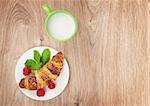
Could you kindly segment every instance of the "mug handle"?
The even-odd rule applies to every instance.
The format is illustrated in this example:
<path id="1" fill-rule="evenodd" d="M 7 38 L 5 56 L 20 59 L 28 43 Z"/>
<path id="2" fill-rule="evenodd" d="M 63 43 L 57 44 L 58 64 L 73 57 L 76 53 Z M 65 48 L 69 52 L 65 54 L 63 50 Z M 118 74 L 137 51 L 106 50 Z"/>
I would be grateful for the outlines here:
<path id="1" fill-rule="evenodd" d="M 43 9 L 48 15 L 52 13 L 53 11 L 53 10 L 49 8 L 48 4 L 44 4 L 43 7 Z"/>

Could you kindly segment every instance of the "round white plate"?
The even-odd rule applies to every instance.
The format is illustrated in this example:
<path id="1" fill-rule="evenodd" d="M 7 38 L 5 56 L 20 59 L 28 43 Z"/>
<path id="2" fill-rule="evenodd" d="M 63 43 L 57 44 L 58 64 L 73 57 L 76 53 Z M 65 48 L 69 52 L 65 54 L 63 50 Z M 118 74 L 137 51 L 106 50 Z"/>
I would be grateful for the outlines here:
<path id="1" fill-rule="evenodd" d="M 21 88 L 18 86 L 21 91 L 27 96 L 35 100 L 48 100 L 53 98 L 57 96 L 63 91 L 67 84 L 69 79 L 69 69 L 68 64 L 65 58 L 64 60 L 64 64 L 60 74 L 56 81 L 56 87 L 54 89 L 50 89 L 47 87 L 43 88 L 45 89 L 45 95 L 41 97 L 39 97 L 36 95 L 36 91 L 38 90 L 32 90 L 32 91 L 22 88 Z M 23 74 L 23 69 L 25 66 L 24 64 L 27 59 L 33 59 L 33 51 L 36 50 L 41 54 L 42 54 L 42 53 L 45 48 L 49 48 L 51 53 L 51 58 L 58 53 L 58 51 L 52 48 L 48 47 L 37 47 L 30 49 L 23 54 L 18 61 L 16 67 L 15 73 L 15 77 L 17 84 L 18 84 L 23 77 L 26 77 Z"/>

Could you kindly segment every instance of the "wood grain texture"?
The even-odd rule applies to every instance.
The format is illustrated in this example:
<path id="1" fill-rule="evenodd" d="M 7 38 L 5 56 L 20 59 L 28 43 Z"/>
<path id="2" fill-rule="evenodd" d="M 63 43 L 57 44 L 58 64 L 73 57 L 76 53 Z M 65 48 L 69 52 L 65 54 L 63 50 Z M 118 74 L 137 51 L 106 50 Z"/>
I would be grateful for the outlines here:
<path id="1" fill-rule="evenodd" d="M 0 75 L 0 106 L 72 106 L 150 106 L 150 86 L 149 88 L 150 78 L 149 74 L 150 70 L 150 3 L 145 0 L 94 0 L 23 0 L 0 0 L 0 68 L 1 66 Z M 32 100 L 22 94 L 16 85 L 15 76 L 14 77 L 16 63 L 20 56 L 27 50 L 36 46 L 49 46 L 63 51 L 70 67 L 70 80 L 68 85 L 62 94 L 52 100 L 41 102 Z M 42 9 L 42 5 L 47 2 L 50 2 L 52 8 L 59 9 L 66 9 L 72 11 L 77 16 L 79 25 L 78 32 L 74 38 L 65 43 L 59 43 L 48 39 L 43 27 L 46 16 Z"/>

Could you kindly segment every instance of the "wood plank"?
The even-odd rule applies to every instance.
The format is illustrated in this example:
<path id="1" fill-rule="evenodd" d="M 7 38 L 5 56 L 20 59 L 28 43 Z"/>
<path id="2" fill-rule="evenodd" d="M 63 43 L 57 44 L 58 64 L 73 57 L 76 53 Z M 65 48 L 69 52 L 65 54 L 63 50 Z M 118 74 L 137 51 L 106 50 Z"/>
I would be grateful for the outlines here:
<path id="1" fill-rule="evenodd" d="M 149 96 L 149 81 L 150 83 L 149 74 L 149 63 L 150 27 L 150 6 L 146 0 L 119 0 L 113 1 L 109 0 L 105 1 L 91 0 L 49 0 L 1 0 L 0 3 L 0 53 L 0 68 L 1 66 L 0 75 L 0 105 L 3 106 L 44 106 L 146 106 L 150 105 Z M 15 76 L 14 77 L 16 63 L 20 56 L 27 50 L 36 46 L 49 46 L 63 51 L 70 67 L 70 79 L 69 83 L 62 94 L 52 100 L 41 102 L 32 100 L 21 93 L 21 92 L 16 85 Z M 59 9 L 66 9 L 74 13 L 78 20 L 78 31 L 75 37 L 66 43 L 59 43 L 53 40 L 49 40 L 44 30 L 44 21 L 47 15 L 42 9 L 42 5 L 47 2 L 50 2 L 52 8 Z"/>

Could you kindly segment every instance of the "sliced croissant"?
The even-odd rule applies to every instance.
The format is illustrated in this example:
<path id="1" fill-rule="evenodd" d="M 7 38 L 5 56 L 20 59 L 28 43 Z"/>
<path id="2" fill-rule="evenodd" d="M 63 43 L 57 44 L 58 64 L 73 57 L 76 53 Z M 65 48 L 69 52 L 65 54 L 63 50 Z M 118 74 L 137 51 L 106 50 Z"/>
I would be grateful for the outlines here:
<path id="1" fill-rule="evenodd" d="M 20 81 L 19 85 L 21 88 L 25 88 L 29 90 L 34 90 L 42 88 L 48 85 L 49 82 L 56 80 L 60 73 L 63 66 L 63 64 L 64 56 L 62 52 L 58 52 L 55 56 L 53 56 L 51 60 L 42 67 L 42 68 L 31 73 Z"/>

